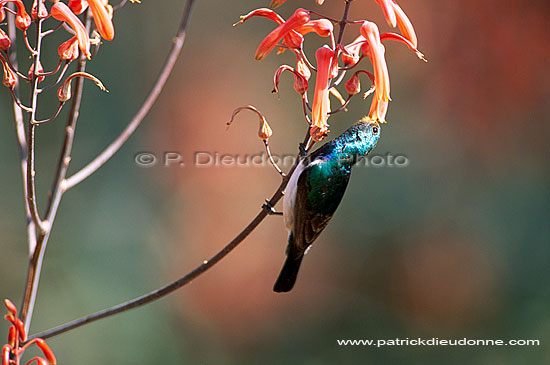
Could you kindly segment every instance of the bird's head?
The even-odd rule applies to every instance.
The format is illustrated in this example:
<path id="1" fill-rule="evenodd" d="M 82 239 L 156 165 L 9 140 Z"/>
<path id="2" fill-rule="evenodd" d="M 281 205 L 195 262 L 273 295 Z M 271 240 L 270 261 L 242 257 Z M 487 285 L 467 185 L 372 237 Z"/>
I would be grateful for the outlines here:
<path id="1" fill-rule="evenodd" d="M 380 124 L 377 120 L 373 120 L 367 117 L 365 117 L 359 121 L 354 125 L 357 134 L 356 138 L 359 143 L 365 147 L 363 155 L 365 155 L 373 149 L 376 144 L 380 136 L 381 132 Z"/>

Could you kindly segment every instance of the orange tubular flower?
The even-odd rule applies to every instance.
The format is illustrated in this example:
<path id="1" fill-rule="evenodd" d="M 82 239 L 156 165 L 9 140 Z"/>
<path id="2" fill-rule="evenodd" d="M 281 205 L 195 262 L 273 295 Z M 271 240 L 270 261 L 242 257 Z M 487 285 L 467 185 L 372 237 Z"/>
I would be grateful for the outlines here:
<path id="1" fill-rule="evenodd" d="M 20 0 L 2 0 L 0 3 L 0 8 L 3 8 L 5 3 L 11 2 L 16 4 L 17 10 L 15 20 L 15 24 L 18 29 L 25 31 L 29 28 L 32 21 L 31 18 L 26 11 L 23 2 Z M 4 20 L 5 14 L 3 9 L 2 9 L 0 16 L 0 21 Z"/>
<path id="2" fill-rule="evenodd" d="M 284 19 L 278 14 L 274 11 L 270 9 L 265 8 L 261 8 L 252 11 L 245 15 L 240 17 L 240 21 L 232 25 L 235 26 L 243 23 L 252 17 L 257 16 L 267 18 L 274 21 L 280 25 L 285 23 Z M 283 43 L 291 49 L 301 49 L 303 41 L 303 36 L 295 31 L 294 30 L 285 35 L 284 38 Z M 285 50 L 280 48 L 279 53 L 281 53 Z"/>
<path id="3" fill-rule="evenodd" d="M 345 88 L 349 95 L 354 95 L 359 93 L 361 89 L 360 87 L 359 74 L 363 73 L 367 75 L 372 83 L 373 87 L 363 95 L 363 98 L 365 98 L 371 93 L 374 91 L 374 75 L 371 73 L 365 70 L 360 70 L 355 72 L 351 78 L 345 83 Z"/>
<path id="4" fill-rule="evenodd" d="M 17 82 L 17 76 L 15 73 L 9 66 L 2 54 L 0 54 L 0 63 L 2 63 L 3 69 L 3 79 L 2 81 L 3 85 L 10 89 L 13 89 Z"/>
<path id="5" fill-rule="evenodd" d="M 79 54 L 78 42 L 78 38 L 76 36 L 63 43 L 58 47 L 58 54 L 60 59 L 65 60 L 75 60 L 78 58 Z"/>
<path id="6" fill-rule="evenodd" d="M 11 41 L 7 34 L 1 29 L 0 30 L 0 50 L 5 51 L 7 51 L 11 45 Z"/>
<path id="7" fill-rule="evenodd" d="M 94 76 L 88 73 L 84 72 L 75 72 L 68 77 L 58 89 L 57 94 L 59 101 L 63 103 L 69 100 L 72 96 L 71 89 L 72 80 L 77 77 L 87 78 L 91 80 L 103 91 L 108 92 L 108 91 L 101 82 L 101 81 Z"/>
<path id="8" fill-rule="evenodd" d="M 375 85 L 376 89 L 375 94 L 375 99 L 386 102 L 390 100 L 390 90 L 389 75 L 386 62 L 384 56 L 385 49 L 381 43 L 378 29 L 375 23 L 365 21 L 361 27 L 360 31 L 362 36 L 366 39 L 369 46 L 369 55 L 368 55 L 372 62 L 375 76 Z"/>
<path id="9" fill-rule="evenodd" d="M 331 22 L 325 19 L 320 19 L 318 20 L 314 20 L 307 23 L 295 29 L 300 34 L 304 35 L 308 33 L 313 32 L 317 33 L 320 37 L 327 37 L 333 35 L 333 26 Z"/>
<path id="10" fill-rule="evenodd" d="M 311 72 L 309 68 L 306 64 L 304 60 L 301 56 L 297 51 L 294 51 L 295 54 L 297 59 L 296 71 L 306 79 L 307 82 L 311 76 Z"/>
<path id="11" fill-rule="evenodd" d="M 88 59 L 92 58 L 89 50 L 90 48 L 90 41 L 88 35 L 84 26 L 80 20 L 68 7 L 68 6 L 61 2 L 56 2 L 51 9 L 51 14 L 55 19 L 66 22 L 75 32 L 77 38 L 80 49 Z"/>
<path id="12" fill-rule="evenodd" d="M 387 111 L 389 102 L 387 101 L 381 101 L 375 97 L 373 99 L 369 113 L 369 119 L 381 122 L 382 123 L 386 123 L 385 118 Z"/>
<path id="13" fill-rule="evenodd" d="M 404 43 L 411 50 L 416 54 L 418 58 L 426 62 L 428 62 L 427 61 L 422 53 L 415 47 L 413 43 L 403 36 L 399 34 L 390 32 L 391 33 L 384 33 L 380 35 L 380 39 L 381 41 L 388 40 L 392 40 Z"/>
<path id="14" fill-rule="evenodd" d="M 295 91 L 299 94 L 302 95 L 307 91 L 308 87 L 308 80 L 300 73 L 290 66 L 286 65 L 281 65 L 277 70 L 274 75 L 274 87 L 273 92 L 279 92 L 279 83 L 281 74 L 285 71 L 289 71 L 293 73 L 295 78 L 294 87 Z"/>
<path id="15" fill-rule="evenodd" d="M 55 365 L 56 363 L 56 358 L 53 352 L 50 348 L 42 338 L 37 338 L 35 343 L 37 346 L 43 353 L 47 360 L 50 364 Z"/>
<path id="16" fill-rule="evenodd" d="M 68 5 L 68 6 L 76 15 L 80 15 L 81 14 L 88 8 L 88 4 L 86 0 L 69 0 Z"/>
<path id="17" fill-rule="evenodd" d="M 327 121 L 330 110 L 329 87 L 330 77 L 335 59 L 335 53 L 326 45 L 316 50 L 317 70 L 317 74 L 312 111 L 312 123 L 310 131 L 310 135 L 315 142 L 322 141 L 324 137 L 328 134 L 328 125 Z"/>
<path id="18" fill-rule="evenodd" d="M 354 65 L 360 60 L 360 50 L 362 45 L 367 40 L 362 36 L 360 35 L 351 43 L 343 47 L 342 58 L 342 62 L 343 60 L 345 67 L 349 66 Z"/>
<path id="19" fill-rule="evenodd" d="M 257 114 L 259 120 L 259 124 L 258 137 L 267 143 L 268 139 L 272 136 L 273 132 L 267 121 L 263 115 L 258 109 L 251 105 L 247 105 L 249 106 L 244 106 L 236 108 L 233 112 L 230 120 L 226 124 L 228 129 L 233 122 L 237 114 L 244 110 L 249 110 Z"/>
<path id="20" fill-rule="evenodd" d="M 295 12 L 287 21 L 280 25 L 267 36 L 260 44 L 256 52 L 255 59 L 260 60 L 262 59 L 273 50 L 278 42 L 292 31 L 301 26 L 305 24 L 310 20 L 309 11 L 299 8 Z"/>
<path id="21" fill-rule="evenodd" d="M 397 3 L 393 0 L 375 0 L 381 6 L 387 21 L 390 26 L 399 28 L 404 37 L 412 43 L 414 48 L 417 48 L 417 38 L 412 24 L 404 12 Z"/>
<path id="22" fill-rule="evenodd" d="M 44 0 L 40 0 L 40 13 L 39 15 L 40 19 L 43 19 L 48 17 L 48 11 L 44 3 L 46 1 Z M 38 7 L 37 2 L 37 0 L 34 0 L 32 8 L 31 15 L 33 19 L 36 19 L 38 14 L 37 7 Z"/>
<path id="23" fill-rule="evenodd" d="M 97 28 L 101 36 L 108 41 L 112 41 L 114 38 L 114 27 L 112 22 L 111 17 L 103 0 L 87 0 L 95 22 Z"/>

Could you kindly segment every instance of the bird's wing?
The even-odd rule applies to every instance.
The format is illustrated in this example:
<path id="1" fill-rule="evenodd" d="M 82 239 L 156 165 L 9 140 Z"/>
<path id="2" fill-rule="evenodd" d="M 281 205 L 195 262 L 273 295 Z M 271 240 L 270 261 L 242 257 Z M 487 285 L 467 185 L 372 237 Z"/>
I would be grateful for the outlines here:
<path id="1" fill-rule="evenodd" d="M 328 224 L 340 202 L 343 196 L 349 180 L 349 172 L 340 174 L 333 175 L 329 178 L 323 179 L 323 162 L 318 162 L 310 164 L 305 168 L 300 177 L 297 186 L 294 216 L 294 227 L 293 231 L 294 239 L 294 244 L 288 252 L 300 257 L 305 251 L 314 241 Z"/>

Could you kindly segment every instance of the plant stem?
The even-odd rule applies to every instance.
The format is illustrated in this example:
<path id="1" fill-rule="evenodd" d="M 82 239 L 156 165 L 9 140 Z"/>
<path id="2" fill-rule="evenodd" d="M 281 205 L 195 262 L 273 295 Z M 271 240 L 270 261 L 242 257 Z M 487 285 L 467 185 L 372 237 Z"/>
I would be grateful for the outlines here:
<path id="1" fill-rule="evenodd" d="M 38 87 L 38 66 L 40 58 L 41 46 L 41 37 L 42 19 L 35 19 L 36 35 L 36 53 L 33 54 L 34 60 L 34 72 L 31 81 L 30 105 L 31 109 L 28 125 L 27 146 L 27 158 L 26 177 L 27 190 L 26 201 L 28 210 L 31 218 L 39 232 L 40 236 L 49 230 L 49 226 L 40 219 L 36 201 L 34 157 L 35 151 L 35 142 L 34 138 L 36 126 L 33 123 L 37 111 Z M 21 312 L 21 320 L 25 323 L 25 328 L 28 332 L 33 311 L 39 275 L 37 277 L 37 266 L 33 263 L 34 258 L 39 250 L 38 244 L 38 240 L 31 254 L 28 267 L 27 281 L 26 283 Z M 39 6 L 43 4 L 39 1 Z M 24 35 L 26 39 L 26 33 Z"/>
<path id="2" fill-rule="evenodd" d="M 36 199 L 34 157 L 35 159 L 35 127 L 34 122 L 37 111 L 38 87 L 39 77 L 37 76 L 41 53 L 41 34 L 42 20 L 40 19 L 35 20 L 36 32 L 36 52 L 33 56 L 34 60 L 33 62 L 34 71 L 31 80 L 30 106 L 31 110 L 28 123 L 27 148 L 27 176 L 26 176 L 28 188 L 27 195 L 27 204 L 32 220 L 41 233 L 47 231 L 47 226 L 41 219 L 38 211 Z"/>
<path id="3" fill-rule="evenodd" d="M 18 100 L 19 94 L 19 85 L 17 82 L 13 89 L 15 97 L 13 102 L 13 106 L 15 126 L 20 152 L 20 165 L 22 176 L 23 192 L 25 198 L 28 194 L 28 189 L 26 177 L 27 175 L 27 145 L 22 111 L 19 107 L 16 100 Z M 10 13 L 7 14 L 8 22 L 8 35 L 12 42 L 12 45 L 8 51 L 8 59 L 11 65 L 16 69 L 18 68 L 16 45 L 16 38 L 17 36 L 15 24 L 15 16 Z M 35 226 L 29 211 L 28 206 L 25 201 L 25 211 L 27 234 L 27 240 L 29 255 L 30 257 L 36 246 L 36 233 Z M 8 6 L 12 7 L 14 5 L 10 4 Z"/>
<path id="4" fill-rule="evenodd" d="M 31 321 L 39 283 L 41 271 L 47 244 L 51 232 L 51 228 L 63 193 L 61 186 L 64 179 L 70 162 L 70 158 L 74 137 L 74 131 L 78 117 L 82 94 L 83 79 L 78 79 L 75 84 L 74 95 L 71 101 L 71 107 L 65 130 L 65 137 L 57 166 L 57 170 L 47 206 L 46 211 L 46 225 L 40 229 L 35 248 L 31 256 L 28 268 L 27 280 L 24 295 L 21 313 L 21 318 L 24 322 L 26 331 L 29 331 Z M 34 136 L 36 108 L 36 104 L 33 104 L 33 110 L 29 124 L 29 146 L 34 146 Z M 77 67 L 77 71 L 84 71 L 86 63 L 86 58 L 82 56 Z M 39 90 L 35 87 L 33 91 L 34 99 L 34 103 Z M 87 29 L 89 30 L 91 22 L 86 14 L 86 19 Z M 37 51 L 39 56 L 41 42 L 37 41 Z M 37 85 L 36 74 L 33 79 L 35 85 Z M 33 154 L 29 152 L 29 160 L 32 159 Z M 42 31 L 38 29 L 39 35 Z M 40 41 L 41 36 L 38 37 Z"/>
<path id="5" fill-rule="evenodd" d="M 186 30 L 190 17 L 192 6 L 195 0 L 188 0 L 186 4 L 180 25 L 176 36 L 173 41 L 172 47 L 156 82 L 142 106 L 120 135 L 102 152 L 98 156 L 79 171 L 65 180 L 64 189 L 65 191 L 75 186 L 87 178 L 107 162 L 124 144 L 139 126 L 154 104 L 164 87 L 170 75 L 182 49 L 185 40 Z"/>
<path id="6" fill-rule="evenodd" d="M 340 44 L 342 40 L 344 32 L 345 27 L 347 23 L 349 10 L 351 3 L 352 0 L 346 0 L 345 3 L 344 15 L 339 23 L 340 29 L 339 28 L 339 33 L 337 41 L 337 44 Z"/>

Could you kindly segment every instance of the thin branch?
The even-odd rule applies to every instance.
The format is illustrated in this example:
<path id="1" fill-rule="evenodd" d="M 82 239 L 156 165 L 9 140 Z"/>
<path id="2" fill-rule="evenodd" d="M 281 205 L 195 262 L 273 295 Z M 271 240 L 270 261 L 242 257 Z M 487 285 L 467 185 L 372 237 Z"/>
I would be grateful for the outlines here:
<path id="1" fill-rule="evenodd" d="M 120 3 L 113 7 L 113 12 L 115 12 L 119 10 L 126 5 L 126 4 L 128 0 L 121 0 Z"/>
<path id="2" fill-rule="evenodd" d="M 51 83 L 51 84 L 40 89 L 39 90 L 38 92 L 41 93 L 49 89 L 58 85 L 63 78 L 71 62 L 71 61 L 66 60 L 63 68 L 61 72 L 55 82 Z"/>
<path id="3" fill-rule="evenodd" d="M 49 330 L 30 336 L 28 340 L 36 338 L 41 338 L 46 339 L 99 320 L 139 307 L 157 300 L 167 295 L 184 286 L 211 268 L 220 261 L 250 235 L 256 228 L 270 213 L 267 209 L 263 208 L 250 223 L 230 242 L 223 248 L 213 256 L 191 271 L 168 285 L 137 298 L 67 323 Z M 300 160 L 301 151 L 294 165 L 283 179 L 279 187 L 267 203 L 270 206 L 274 206 L 283 196 L 283 192 L 298 164 Z M 309 144 L 309 129 L 304 140 L 301 145 Z"/>
<path id="4" fill-rule="evenodd" d="M 287 176 L 286 175 L 277 164 L 274 160 L 269 146 L 268 140 L 264 140 L 264 143 L 266 151 L 267 154 L 270 162 L 277 172 L 283 177 Z"/>
<path id="5" fill-rule="evenodd" d="M 335 81 L 330 85 L 329 89 L 339 85 L 345 76 L 346 72 L 347 71 L 341 71 L 339 76 L 336 81 Z"/>
<path id="6" fill-rule="evenodd" d="M 47 229 L 47 224 L 44 223 L 40 217 L 38 210 L 36 199 L 34 158 L 35 156 L 35 127 L 34 122 L 37 110 L 38 91 L 39 76 L 34 72 L 31 79 L 30 106 L 31 110 L 29 118 L 27 139 L 28 137 L 27 152 L 28 157 L 27 164 L 27 182 L 28 186 L 27 203 L 34 223 L 39 230 L 44 233 Z M 33 56 L 34 59 L 33 63 L 35 71 L 37 71 L 40 60 L 41 46 L 41 36 L 42 20 L 40 19 L 35 20 L 36 32 L 36 50 Z M 24 32 L 24 38 L 27 39 L 26 32 Z"/>
<path id="7" fill-rule="evenodd" d="M 37 50 L 34 50 L 30 44 L 28 39 L 27 30 L 23 31 L 23 35 L 25 42 L 25 44 L 27 48 L 33 57 L 37 56 L 38 52 L 39 54 L 38 47 L 39 49 L 38 44 L 37 42 Z M 43 19 L 40 19 L 36 21 L 41 24 L 41 20 Z M 38 33 L 37 38 L 37 39 L 40 38 L 41 39 L 40 35 Z"/>
<path id="8" fill-rule="evenodd" d="M 30 82 L 30 79 L 26 76 L 20 72 L 18 70 L 16 66 L 17 64 L 17 59 L 11 56 L 11 55 L 16 54 L 15 46 L 12 45 L 9 50 L 9 54 L 6 58 L 7 61 L 10 68 L 22 79 L 27 82 Z"/>
<path id="9" fill-rule="evenodd" d="M 42 37 L 44 37 L 48 36 L 48 35 L 53 33 L 60 29 L 63 25 L 63 22 L 59 21 L 58 22 L 59 24 L 55 27 L 49 30 L 42 33 Z"/>
<path id="10" fill-rule="evenodd" d="M 49 72 L 42 73 L 38 72 L 37 71 L 37 76 L 49 76 L 54 74 L 58 72 L 60 68 L 63 61 L 60 59 L 55 69 Z"/>
<path id="11" fill-rule="evenodd" d="M 339 33 L 337 41 L 337 44 L 340 44 L 342 40 L 344 32 L 345 27 L 348 22 L 347 18 L 348 16 L 349 10 L 351 3 L 352 0 L 345 0 L 345 5 L 344 14 L 342 19 L 339 23 L 340 28 L 339 29 Z"/>
<path id="12" fill-rule="evenodd" d="M 35 120 L 37 105 L 38 91 L 37 93 L 39 78 L 34 71 L 31 81 L 31 111 L 28 124 L 27 163 L 26 177 L 27 191 L 26 201 L 31 218 L 39 232 L 39 237 L 49 231 L 49 225 L 42 221 L 39 215 L 36 200 L 34 158 L 35 147 L 34 138 L 35 130 L 36 126 L 31 122 Z M 38 244 L 39 238 L 37 244 L 32 252 L 28 267 L 28 272 L 21 312 L 21 319 L 25 325 L 25 330 L 28 331 L 33 312 L 39 275 L 36 275 L 36 266 L 33 260 L 39 250 Z M 33 54 L 34 60 L 34 70 L 37 71 L 40 57 L 42 19 L 35 19 L 36 33 L 36 53 Z M 39 0 L 37 12 L 39 13 L 42 2 Z M 26 31 L 24 33 L 25 42 L 28 43 Z"/>
<path id="13" fill-rule="evenodd" d="M 13 88 L 10 88 L 10 90 L 13 100 L 18 107 L 27 112 L 31 112 L 32 110 L 32 109 L 28 107 L 23 105 L 17 96 Z"/>
<path id="14" fill-rule="evenodd" d="M 66 127 L 65 130 L 65 137 L 57 165 L 56 173 L 46 209 L 46 221 L 48 225 L 47 229 L 40 231 L 37 240 L 36 247 L 30 259 L 21 314 L 21 318 L 24 322 L 26 331 L 29 329 L 37 293 L 41 271 L 47 244 L 51 231 L 51 226 L 54 222 L 58 207 L 63 193 L 62 186 L 70 160 L 70 156 L 74 135 L 74 131 L 79 112 L 82 94 L 83 80 L 79 78 L 76 82 Z M 85 71 L 86 59 L 82 54 L 77 67 L 77 71 Z M 88 32 L 91 24 L 88 11 L 85 17 Z M 36 128 L 31 122 L 29 128 Z M 33 116 L 32 121 L 36 121 Z"/>
<path id="15" fill-rule="evenodd" d="M 312 123 L 310 118 L 307 112 L 308 109 L 311 113 L 311 108 L 308 102 L 307 97 L 307 93 L 304 93 L 302 96 L 302 105 L 303 113 L 306 121 L 310 126 Z"/>
<path id="16" fill-rule="evenodd" d="M 123 145 L 139 126 L 154 104 L 165 85 L 179 56 L 185 40 L 186 30 L 189 21 L 192 6 L 195 0 L 188 0 L 186 4 L 179 29 L 176 37 L 173 41 L 172 47 L 161 72 L 156 82 L 142 106 L 134 117 L 116 140 L 115 140 L 102 152 L 98 156 L 79 171 L 65 180 L 64 189 L 65 191 L 80 183 L 96 171 L 108 161 Z"/>
<path id="17" fill-rule="evenodd" d="M 53 116 L 45 120 L 35 121 L 33 121 L 33 124 L 38 125 L 45 124 L 52 121 L 57 118 L 57 117 L 62 109 L 63 105 L 64 107 L 64 102 L 60 102 L 60 103 L 56 111 Z"/>
<path id="18" fill-rule="evenodd" d="M 343 110 L 345 110 L 351 99 L 352 95 L 348 95 L 347 99 L 346 99 L 344 104 L 343 104 L 338 108 L 335 110 L 328 112 L 329 115 L 331 115 L 339 112 Z"/>
<path id="19" fill-rule="evenodd" d="M 20 152 L 20 167 L 22 175 L 23 193 L 26 198 L 28 193 L 28 189 L 26 177 L 27 173 L 27 145 L 22 112 L 17 103 L 19 91 L 19 86 L 17 82 L 12 90 L 15 96 L 13 104 L 15 126 Z M 12 14 L 8 14 L 8 34 L 12 42 L 12 46 L 9 50 L 6 58 L 11 66 L 18 68 L 17 58 L 16 43 L 17 34 L 15 24 L 15 16 Z M 29 252 L 30 256 L 36 247 L 36 233 L 35 226 L 30 215 L 30 212 L 26 203 L 25 204 L 25 210 L 27 234 L 27 241 Z M 14 6 L 13 4 L 8 4 L 8 8 Z"/>

